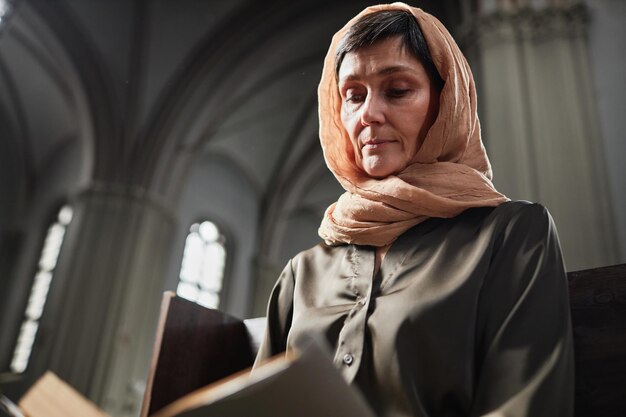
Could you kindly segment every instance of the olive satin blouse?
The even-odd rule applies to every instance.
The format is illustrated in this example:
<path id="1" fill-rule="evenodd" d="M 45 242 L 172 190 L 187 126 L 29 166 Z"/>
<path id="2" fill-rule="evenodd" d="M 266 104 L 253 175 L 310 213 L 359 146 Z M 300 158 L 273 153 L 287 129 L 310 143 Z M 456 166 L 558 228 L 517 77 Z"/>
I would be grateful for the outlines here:
<path id="1" fill-rule="evenodd" d="M 256 361 L 270 357 L 298 344 L 298 339 L 306 335 L 323 338 L 333 349 L 335 364 L 349 383 L 357 385 L 376 413 L 381 416 L 443 417 L 504 416 L 560 417 L 573 415 L 573 356 L 567 285 L 557 234 L 549 213 L 541 205 L 518 201 L 505 203 L 495 208 L 472 208 L 451 219 L 432 218 L 408 230 L 393 243 L 383 261 L 379 272 L 374 276 L 375 247 L 353 245 L 333 246 L 320 245 L 299 254 L 289 262 L 279 278 L 268 304 L 268 327 Z"/>

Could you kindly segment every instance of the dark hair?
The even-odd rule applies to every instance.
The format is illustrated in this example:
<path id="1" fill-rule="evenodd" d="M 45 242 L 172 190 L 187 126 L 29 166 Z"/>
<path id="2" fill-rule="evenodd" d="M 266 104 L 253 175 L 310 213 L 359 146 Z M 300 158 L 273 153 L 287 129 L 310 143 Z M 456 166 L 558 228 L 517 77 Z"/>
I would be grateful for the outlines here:
<path id="1" fill-rule="evenodd" d="M 423 65 L 431 81 L 440 91 L 444 83 L 435 66 L 422 32 L 414 16 L 405 10 L 385 10 L 366 15 L 353 24 L 340 42 L 336 52 L 336 59 L 335 73 L 338 77 L 340 67 L 346 54 L 360 48 L 370 46 L 380 41 L 397 36 L 401 37 L 405 46 Z"/>

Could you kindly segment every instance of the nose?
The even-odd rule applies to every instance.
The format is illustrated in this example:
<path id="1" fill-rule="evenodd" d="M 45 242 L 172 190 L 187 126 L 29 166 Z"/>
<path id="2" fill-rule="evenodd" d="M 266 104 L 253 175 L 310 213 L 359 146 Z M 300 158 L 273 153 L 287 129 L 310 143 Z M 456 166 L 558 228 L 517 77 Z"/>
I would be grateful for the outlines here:
<path id="1" fill-rule="evenodd" d="M 381 99 L 377 98 L 375 94 L 368 94 L 367 98 L 361 107 L 361 124 L 364 126 L 369 126 L 373 124 L 382 124 L 385 122 L 384 105 Z"/>

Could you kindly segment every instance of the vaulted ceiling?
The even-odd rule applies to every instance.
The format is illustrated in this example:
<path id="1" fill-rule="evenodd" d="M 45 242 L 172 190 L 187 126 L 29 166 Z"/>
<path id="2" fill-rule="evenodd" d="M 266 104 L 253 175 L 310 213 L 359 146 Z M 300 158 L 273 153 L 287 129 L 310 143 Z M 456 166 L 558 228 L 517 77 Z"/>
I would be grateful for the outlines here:
<path id="1" fill-rule="evenodd" d="M 322 61 L 332 33 L 370 2 L 359 0 L 341 1 L 267 1 L 133 0 L 22 0 L 0 34 L 0 189 L 8 204 L 0 205 L 6 225 L 19 223 L 19 214 L 32 202 L 33 194 L 61 159 L 67 186 L 77 188 L 93 182 L 145 189 L 171 200 L 176 198 L 195 158 L 218 158 L 228 161 L 247 178 L 262 200 L 294 179 L 294 169 L 312 163 L 323 170 L 317 143 L 316 88 Z M 420 2 L 421 6 L 443 18 L 446 13 L 441 2 Z"/>

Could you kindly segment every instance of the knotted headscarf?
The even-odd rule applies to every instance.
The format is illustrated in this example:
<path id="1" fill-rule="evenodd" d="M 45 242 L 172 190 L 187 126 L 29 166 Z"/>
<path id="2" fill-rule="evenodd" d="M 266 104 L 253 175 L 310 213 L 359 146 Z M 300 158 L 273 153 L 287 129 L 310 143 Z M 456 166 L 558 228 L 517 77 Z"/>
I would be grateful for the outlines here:
<path id="1" fill-rule="evenodd" d="M 509 199 L 496 191 L 491 181 L 492 175 L 490 164 L 481 140 L 474 81 L 468 63 L 450 34 L 439 20 L 419 9 L 398 2 L 393 4 L 372 6 L 359 13 L 334 35 L 325 59 L 321 80 L 318 88 L 320 137 L 326 163 L 346 192 L 327 209 L 319 229 L 319 235 L 330 245 L 345 243 L 379 246 L 388 245 L 409 228 L 431 217 L 448 218 L 456 216 L 468 208 L 486 206 L 497 206 Z M 406 10 L 415 17 L 426 41 L 435 66 L 445 83 L 440 95 L 440 108 L 436 119 L 413 158 L 406 168 L 397 174 L 381 179 L 371 178 L 356 164 L 351 140 L 341 121 L 341 99 L 335 75 L 335 61 L 337 47 L 351 26 L 363 16 L 383 10 Z"/>

